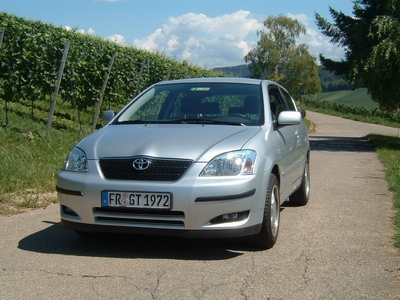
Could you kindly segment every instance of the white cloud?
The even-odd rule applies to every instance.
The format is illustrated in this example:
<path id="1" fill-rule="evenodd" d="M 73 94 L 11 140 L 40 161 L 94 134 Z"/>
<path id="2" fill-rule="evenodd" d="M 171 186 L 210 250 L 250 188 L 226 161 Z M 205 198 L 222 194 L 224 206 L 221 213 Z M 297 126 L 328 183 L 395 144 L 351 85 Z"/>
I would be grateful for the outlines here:
<path id="1" fill-rule="evenodd" d="M 143 49 L 160 52 L 179 61 L 185 60 L 197 65 L 210 68 L 218 66 L 225 66 L 241 64 L 243 58 L 251 49 L 256 41 L 256 31 L 262 27 L 262 23 L 256 19 L 247 11 L 239 11 L 232 14 L 228 14 L 211 18 L 203 14 L 188 13 L 177 17 L 170 17 L 164 25 L 149 36 L 139 39 L 134 39 L 134 46 Z"/>
<path id="2" fill-rule="evenodd" d="M 96 35 L 95 31 L 91 28 L 90 28 L 85 32 L 88 34 L 94 36 Z"/>
<path id="3" fill-rule="evenodd" d="M 240 10 L 234 13 L 210 18 L 203 14 L 188 13 L 177 17 L 171 17 L 149 36 L 134 40 L 133 45 L 138 48 L 161 53 L 173 59 L 180 61 L 185 60 L 196 65 L 209 68 L 238 65 L 244 63 L 243 58 L 255 45 L 258 40 L 256 32 L 263 27 L 263 20 L 259 20 L 249 12 Z M 325 57 L 340 61 L 344 56 L 344 50 L 329 42 L 328 38 L 314 28 L 313 19 L 304 14 L 294 15 L 289 13 L 288 16 L 297 19 L 306 26 L 306 34 L 300 37 L 299 42 L 307 44 L 312 55 L 316 57 L 317 61 L 321 52 Z M 106 38 L 120 45 L 126 45 L 127 41 L 122 35 L 116 34 Z M 87 31 L 80 30 L 78 32 L 95 35 L 95 31 L 90 27 Z M 67 29 L 72 29 L 66 26 Z"/>
<path id="4" fill-rule="evenodd" d="M 79 32 L 77 33 L 92 35 L 90 36 L 95 36 L 96 34 L 95 30 L 94 30 L 91 28 L 90 27 L 87 31 L 82 29 L 76 31 Z M 73 27 L 68 26 L 64 26 L 64 29 L 69 30 L 67 31 L 76 30 L 72 28 Z"/>
<path id="5" fill-rule="evenodd" d="M 110 36 L 106 38 L 106 39 L 114 42 L 120 45 L 125 45 L 126 43 L 126 41 L 124 37 L 123 36 L 119 34 L 115 34 L 115 35 Z"/>
<path id="6" fill-rule="evenodd" d="M 90 36 L 94 36 L 96 35 L 95 31 L 91 28 L 87 29 L 89 30 L 85 30 L 81 29 L 77 31 L 78 33 L 92 35 Z"/>

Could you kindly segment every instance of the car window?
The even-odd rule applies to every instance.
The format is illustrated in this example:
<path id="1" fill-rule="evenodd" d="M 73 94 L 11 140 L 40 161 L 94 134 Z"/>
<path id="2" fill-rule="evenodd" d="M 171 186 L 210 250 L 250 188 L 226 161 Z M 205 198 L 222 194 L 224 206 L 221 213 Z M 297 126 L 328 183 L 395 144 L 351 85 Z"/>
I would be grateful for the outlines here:
<path id="1" fill-rule="evenodd" d="M 262 124 L 264 119 L 261 92 L 261 86 L 252 84 L 228 83 L 205 83 L 187 84 L 173 84 L 157 85 L 147 93 L 145 93 L 128 107 L 121 115 L 116 122 L 175 122 L 187 120 L 225 122 L 249 125 L 258 125 Z"/>
<path id="2" fill-rule="evenodd" d="M 135 100 L 135 105 L 129 105 L 118 119 L 118 122 L 131 122 L 140 120 L 143 121 L 151 121 L 156 119 L 160 112 L 170 93 L 170 91 L 163 91 L 159 92 L 153 88 L 149 90 L 136 101 Z"/>
<path id="3" fill-rule="evenodd" d="M 274 85 L 270 85 L 268 91 L 271 110 L 273 117 L 277 118 L 279 115 L 279 113 L 287 109 L 286 105 L 282 98 L 282 96 L 280 92 L 278 87 Z"/>
<path id="4" fill-rule="evenodd" d="M 281 88 L 280 87 L 281 94 L 282 92 L 283 100 L 286 104 L 290 111 L 296 111 L 297 110 L 293 100 L 292 98 L 287 91 Z"/>

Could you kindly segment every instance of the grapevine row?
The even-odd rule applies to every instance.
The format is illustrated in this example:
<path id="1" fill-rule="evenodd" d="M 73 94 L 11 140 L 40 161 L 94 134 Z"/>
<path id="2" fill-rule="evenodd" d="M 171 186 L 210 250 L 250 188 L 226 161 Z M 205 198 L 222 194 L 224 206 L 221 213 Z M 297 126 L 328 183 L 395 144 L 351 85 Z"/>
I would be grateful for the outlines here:
<path id="1" fill-rule="evenodd" d="M 177 62 L 158 53 L 137 49 L 131 46 L 122 46 L 111 41 L 70 30 L 37 21 L 26 20 L 0 11 L 0 27 L 4 28 L 3 40 L 0 49 L 0 97 L 6 102 L 31 101 L 33 106 L 35 100 L 49 98 L 53 93 L 62 54 L 66 41 L 70 41 L 70 46 L 60 88 L 60 98 L 79 111 L 83 111 L 95 107 L 100 95 L 105 75 L 107 71 L 111 57 L 115 52 L 116 56 L 104 94 L 105 109 L 110 108 L 119 108 L 140 91 L 152 84 L 161 80 L 194 77 L 200 77 L 223 76 L 223 73 L 218 73 L 192 65 L 185 61 Z"/>

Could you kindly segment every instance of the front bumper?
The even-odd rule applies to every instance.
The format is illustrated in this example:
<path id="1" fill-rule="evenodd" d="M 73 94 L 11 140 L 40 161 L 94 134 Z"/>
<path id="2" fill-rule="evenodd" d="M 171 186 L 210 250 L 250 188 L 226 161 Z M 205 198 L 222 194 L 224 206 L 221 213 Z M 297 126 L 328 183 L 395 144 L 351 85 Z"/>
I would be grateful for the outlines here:
<path id="1" fill-rule="evenodd" d="M 260 231 L 263 215 L 266 191 L 263 182 L 267 182 L 263 174 L 228 177 L 198 177 L 205 164 L 195 163 L 181 179 L 175 182 L 151 182 L 120 180 L 108 180 L 104 179 L 96 161 L 89 161 L 89 167 L 90 173 L 78 173 L 63 171 L 59 173 L 57 186 L 58 196 L 61 208 L 61 223 L 63 227 L 79 231 L 98 232 L 119 232 L 141 234 L 150 234 L 199 238 L 228 237 L 237 237 L 255 234 Z M 171 193 L 173 198 L 172 210 L 112 208 L 105 208 L 101 206 L 101 192 L 105 190 L 132 191 L 140 191 L 164 193 Z M 232 216 L 240 216 L 236 219 L 223 220 L 225 215 Z"/>
<path id="2" fill-rule="evenodd" d="M 177 237 L 198 239 L 205 238 L 232 238 L 243 237 L 257 234 L 261 229 L 261 224 L 255 225 L 250 227 L 219 230 L 180 230 L 157 228 L 147 228 L 124 226 L 115 226 L 87 224 L 62 219 L 61 224 L 64 228 L 73 229 L 71 230 L 97 233 L 95 232 L 137 234 L 148 235 L 171 236 Z"/>

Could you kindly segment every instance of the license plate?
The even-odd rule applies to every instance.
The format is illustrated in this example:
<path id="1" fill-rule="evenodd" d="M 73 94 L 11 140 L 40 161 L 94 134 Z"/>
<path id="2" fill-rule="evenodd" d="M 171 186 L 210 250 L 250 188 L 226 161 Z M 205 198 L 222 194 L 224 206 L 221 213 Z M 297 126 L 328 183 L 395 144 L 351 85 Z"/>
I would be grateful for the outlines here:
<path id="1" fill-rule="evenodd" d="M 136 192 L 103 191 L 101 192 L 102 204 L 103 207 L 118 207 L 141 208 L 171 209 L 172 198 L 170 193 L 158 193 Z"/>

